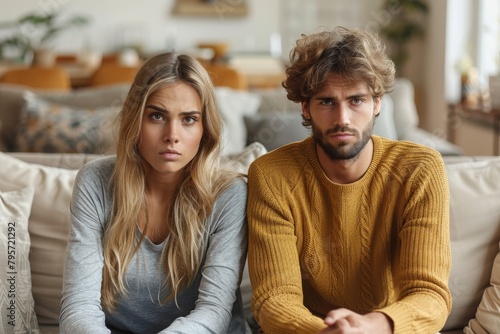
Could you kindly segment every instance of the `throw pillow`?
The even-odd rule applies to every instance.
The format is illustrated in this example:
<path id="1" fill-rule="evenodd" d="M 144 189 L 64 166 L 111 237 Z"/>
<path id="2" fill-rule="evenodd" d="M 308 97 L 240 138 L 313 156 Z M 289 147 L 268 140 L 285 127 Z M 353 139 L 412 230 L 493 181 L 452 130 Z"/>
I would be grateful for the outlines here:
<path id="1" fill-rule="evenodd" d="M 39 325 L 57 325 L 59 321 L 60 306 L 64 261 L 70 222 L 70 215 L 69 208 L 74 180 L 77 170 L 70 170 L 27 163 L 0 152 L 0 191 L 6 192 L 20 189 L 31 185 L 35 188 L 28 227 L 31 240 L 31 250 L 29 257 L 31 268 L 32 292 L 35 303 L 35 308 Z"/>
<path id="2" fill-rule="evenodd" d="M 246 147 L 244 149 L 237 153 L 226 156 L 226 162 L 230 168 L 235 170 L 241 173 L 246 174 L 250 165 L 254 160 L 267 152 L 266 148 L 262 144 L 258 142 L 254 142 Z"/>
<path id="3" fill-rule="evenodd" d="M 475 318 L 470 321 L 468 326 L 464 329 L 464 333 L 469 334 L 481 334 L 496 333 L 500 328 L 500 252 L 496 255 L 493 267 L 490 282 L 490 286 L 484 291 L 481 302 L 477 310 Z"/>
<path id="4" fill-rule="evenodd" d="M 84 88 L 61 92 L 62 91 L 36 91 L 37 96 L 52 102 L 70 106 L 92 109 L 103 106 L 119 108 L 122 104 L 130 87 L 129 83 L 109 86 Z M 16 143 L 15 143 L 17 127 L 23 105 L 23 93 L 27 91 L 26 87 L 20 86 L 4 84 L 0 86 L 0 99 L 1 103 L 0 114 L 0 120 L 3 125 L 3 130 L 1 136 L 9 151 L 15 150 Z"/>
<path id="5" fill-rule="evenodd" d="M 269 152 L 281 146 L 295 141 L 299 141 L 304 139 L 310 135 L 310 130 L 306 128 L 302 125 L 302 117 L 300 112 L 286 112 L 273 111 L 269 112 L 261 112 L 251 116 L 244 116 L 244 119 L 248 135 L 248 142 L 251 143 L 257 141 L 263 144 Z"/>
<path id="6" fill-rule="evenodd" d="M 28 223 L 34 191 L 33 187 L 26 187 L 20 190 L 7 192 L 0 191 L 0 243 L 1 247 L 0 266 L 0 303 L 1 311 L 0 327 L 3 333 L 39 333 L 38 323 L 34 309 L 34 301 L 32 296 L 30 262 L 29 263 L 30 237 L 28 231 Z M 10 176 L 8 172 L 5 176 Z"/>
<path id="7" fill-rule="evenodd" d="M 69 153 L 88 153 L 99 154 L 112 152 L 113 144 L 113 123 L 120 109 L 115 107 L 106 107 L 91 109 L 77 108 L 50 102 L 37 96 L 29 91 L 23 95 L 24 105 L 17 134 L 17 151 L 24 152 Z"/>
<path id="8" fill-rule="evenodd" d="M 255 114 L 260 103 L 260 99 L 259 95 L 250 92 L 234 90 L 226 87 L 216 87 L 215 90 L 217 107 L 224 121 L 225 125 L 223 132 L 223 143 L 224 147 L 223 152 L 226 154 L 234 154 L 239 152 L 246 146 L 247 140 L 247 135 L 243 117 L 247 115 Z"/>
<path id="9" fill-rule="evenodd" d="M 463 329 L 470 319 L 474 318 L 477 307 L 480 303 L 484 290 L 488 287 L 493 263 L 498 251 L 498 242 L 500 238 L 500 181 L 500 158 L 492 158 L 479 161 L 446 164 L 450 193 L 450 233 L 452 253 L 452 266 L 449 284 L 453 300 L 453 308 L 442 331 L 449 330 Z"/>

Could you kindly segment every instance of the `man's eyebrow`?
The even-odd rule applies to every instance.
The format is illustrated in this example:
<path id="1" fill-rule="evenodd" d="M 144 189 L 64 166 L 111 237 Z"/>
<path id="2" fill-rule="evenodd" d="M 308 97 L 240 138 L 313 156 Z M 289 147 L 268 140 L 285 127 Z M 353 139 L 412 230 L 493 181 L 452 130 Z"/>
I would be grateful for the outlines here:
<path id="1" fill-rule="evenodd" d="M 358 99 L 363 98 L 365 98 L 370 94 L 366 93 L 355 93 L 357 94 L 353 94 L 346 97 L 346 100 Z M 319 96 L 314 98 L 315 100 L 326 101 L 337 101 L 338 99 L 338 97 L 334 96 Z"/>

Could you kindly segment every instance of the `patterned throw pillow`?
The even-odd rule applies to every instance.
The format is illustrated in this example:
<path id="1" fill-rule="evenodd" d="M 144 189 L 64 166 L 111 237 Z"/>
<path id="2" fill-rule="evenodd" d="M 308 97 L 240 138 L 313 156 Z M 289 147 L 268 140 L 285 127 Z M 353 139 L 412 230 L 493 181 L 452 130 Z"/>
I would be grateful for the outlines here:
<path id="1" fill-rule="evenodd" d="M 4 192 L 0 192 L 0 244 L 1 248 L 0 265 L 0 332 L 5 334 L 14 333 L 39 333 L 37 318 L 34 309 L 34 300 L 32 295 L 31 274 L 29 258 L 30 246 L 30 236 L 28 232 L 28 218 L 30 214 L 34 191 L 33 187 L 24 187 L 19 190 Z"/>
<path id="2" fill-rule="evenodd" d="M 87 109 L 63 105 L 47 101 L 30 92 L 26 92 L 23 96 L 23 106 L 20 123 L 17 133 L 16 142 L 17 146 L 16 150 L 20 152 L 70 153 L 91 153 L 96 154 L 113 153 L 113 124 L 119 111 L 119 107 L 105 107 L 93 109 Z"/>

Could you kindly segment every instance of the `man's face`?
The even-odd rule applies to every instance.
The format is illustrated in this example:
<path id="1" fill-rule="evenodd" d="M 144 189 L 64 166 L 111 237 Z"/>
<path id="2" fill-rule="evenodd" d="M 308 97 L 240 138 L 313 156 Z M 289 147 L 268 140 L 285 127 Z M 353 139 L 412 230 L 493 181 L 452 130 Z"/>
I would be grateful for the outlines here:
<path id="1" fill-rule="evenodd" d="M 344 160 L 356 158 L 370 139 L 375 119 L 380 110 L 380 98 L 373 98 L 365 82 L 350 83 L 346 81 L 339 75 L 331 74 L 320 91 L 313 95 L 309 101 L 302 103 L 302 107 L 304 118 L 311 119 L 312 127 L 312 135 L 316 142 L 332 160 Z"/>

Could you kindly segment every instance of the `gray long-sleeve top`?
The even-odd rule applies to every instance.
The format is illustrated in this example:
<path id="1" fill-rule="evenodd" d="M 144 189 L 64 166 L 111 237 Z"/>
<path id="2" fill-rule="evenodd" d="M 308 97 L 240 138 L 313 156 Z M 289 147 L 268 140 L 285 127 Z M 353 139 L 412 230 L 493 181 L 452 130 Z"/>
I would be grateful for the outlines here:
<path id="1" fill-rule="evenodd" d="M 247 237 L 246 214 L 245 216 L 247 191 L 245 180 L 240 180 L 225 191 L 217 200 L 207 225 L 209 235 L 205 256 L 193 284 L 178 295 L 178 308 L 173 300 L 161 305 L 165 276 L 160 259 L 164 243 L 156 245 L 145 238 L 127 271 L 126 279 L 128 294 L 119 298 L 117 311 L 111 314 L 100 306 L 103 259 L 103 236 L 112 207 L 112 194 L 109 184 L 115 161 L 115 157 L 107 157 L 90 162 L 81 168 L 76 177 L 71 205 L 71 226 L 65 267 L 60 325 L 60 332 L 69 334 L 92 333 L 190 333 L 244 333 L 245 329 L 239 285 L 246 256 Z"/>

